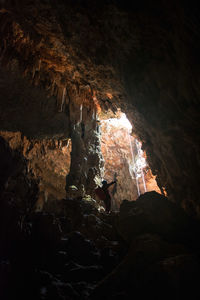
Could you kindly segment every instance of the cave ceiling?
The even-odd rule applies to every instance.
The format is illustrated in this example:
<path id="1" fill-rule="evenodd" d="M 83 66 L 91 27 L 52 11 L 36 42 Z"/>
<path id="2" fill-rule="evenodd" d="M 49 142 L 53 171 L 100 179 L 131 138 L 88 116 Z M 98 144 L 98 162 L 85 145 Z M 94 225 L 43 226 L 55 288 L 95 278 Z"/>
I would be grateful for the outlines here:
<path id="1" fill-rule="evenodd" d="M 162 113 L 163 106 L 173 106 L 174 114 L 181 109 L 179 101 L 183 102 L 182 95 L 192 94 L 192 100 L 196 106 L 198 80 L 197 73 L 196 55 L 199 48 L 198 35 L 198 20 L 194 10 L 187 11 L 187 4 L 177 1 L 157 1 L 151 6 L 148 1 L 134 2 L 128 5 L 128 1 L 56 1 L 25 1 L 2 1 L 0 14 L 1 30 L 1 65 L 9 67 L 9 73 L 19 73 L 26 77 L 32 85 L 38 86 L 50 96 L 54 96 L 57 108 L 55 113 L 63 111 L 63 101 L 67 107 L 70 100 L 78 105 L 82 103 L 89 106 L 97 99 L 98 103 L 103 111 L 115 111 L 119 107 L 128 112 L 130 109 L 135 112 L 135 124 L 139 113 L 139 119 L 146 114 L 148 119 L 154 126 L 158 126 L 156 118 L 158 113 Z M 186 83 L 189 71 L 192 77 L 194 89 Z M 175 93 L 176 99 L 170 103 L 167 98 L 173 98 Z M 184 102 L 185 108 L 189 110 L 187 101 Z M 190 21 L 190 12 L 193 17 Z M 178 73 L 182 73 L 181 79 Z"/>
<path id="2" fill-rule="evenodd" d="M 110 109 L 116 111 L 117 100 L 123 97 L 124 92 L 116 70 L 111 60 L 117 60 L 118 55 L 121 55 L 127 51 L 125 41 L 128 37 L 123 34 L 124 28 L 124 23 L 127 23 L 126 14 L 122 13 L 111 7 L 102 5 L 95 7 L 90 7 L 95 11 L 90 11 L 87 6 L 75 4 L 71 1 L 59 1 L 55 4 L 51 1 L 27 1 L 22 4 L 12 5 L 5 9 L 1 9 L 1 36 L 3 40 L 1 52 L 2 58 L 2 64 L 11 67 L 13 71 L 20 72 L 29 79 L 30 83 L 46 90 L 50 96 L 55 96 L 57 101 L 57 111 L 61 109 L 63 98 L 65 98 L 66 103 L 71 100 L 79 104 L 91 105 L 92 98 L 97 97 L 104 111 Z M 114 22 L 111 31 L 108 30 L 112 23 L 112 16 Z M 117 44 L 121 45 L 118 50 Z"/>

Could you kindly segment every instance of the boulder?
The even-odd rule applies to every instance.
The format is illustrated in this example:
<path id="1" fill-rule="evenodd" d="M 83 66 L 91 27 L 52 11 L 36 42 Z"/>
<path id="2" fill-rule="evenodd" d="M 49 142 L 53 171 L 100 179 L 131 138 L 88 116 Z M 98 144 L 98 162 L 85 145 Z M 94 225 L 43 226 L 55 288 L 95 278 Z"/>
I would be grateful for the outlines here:
<path id="1" fill-rule="evenodd" d="M 120 211 L 119 216 L 116 220 L 116 227 L 118 232 L 125 241 L 130 244 L 133 239 L 138 235 L 145 233 L 149 233 L 158 234 L 164 238 L 169 241 L 184 242 L 191 246 L 192 244 L 196 242 L 196 238 L 199 233 L 199 224 L 197 221 L 196 223 L 187 215 L 183 209 L 170 201 L 164 196 L 154 191 L 148 192 L 142 195 L 135 201 L 130 202 L 125 199 L 120 207 Z"/>

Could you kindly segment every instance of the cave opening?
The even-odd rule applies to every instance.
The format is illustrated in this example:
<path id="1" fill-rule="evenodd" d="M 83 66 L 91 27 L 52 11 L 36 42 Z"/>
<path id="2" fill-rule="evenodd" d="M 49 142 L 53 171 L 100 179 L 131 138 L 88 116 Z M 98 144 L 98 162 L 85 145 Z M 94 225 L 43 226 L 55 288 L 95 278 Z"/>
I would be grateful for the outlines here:
<path id="1" fill-rule="evenodd" d="M 135 200 L 142 194 L 146 192 L 155 190 L 156 192 L 161 193 L 156 181 L 156 175 L 154 177 L 146 159 L 146 154 L 142 149 L 142 144 L 132 133 L 132 126 L 126 115 L 119 110 L 115 117 L 102 119 L 100 122 L 101 128 L 101 149 L 104 160 L 104 179 L 108 182 L 117 181 L 116 185 L 115 185 L 110 188 L 110 192 L 112 196 L 112 210 L 119 210 L 120 205 L 124 199 L 131 201 Z"/>

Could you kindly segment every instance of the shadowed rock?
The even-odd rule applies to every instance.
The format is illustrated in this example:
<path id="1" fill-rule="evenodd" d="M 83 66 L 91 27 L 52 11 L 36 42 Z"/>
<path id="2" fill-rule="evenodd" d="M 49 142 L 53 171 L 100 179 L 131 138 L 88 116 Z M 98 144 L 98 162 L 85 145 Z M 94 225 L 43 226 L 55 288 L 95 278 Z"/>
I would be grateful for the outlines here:
<path id="1" fill-rule="evenodd" d="M 152 233 L 160 235 L 167 240 L 173 242 L 175 241 L 188 243 L 195 242 L 198 235 L 199 229 L 199 222 L 195 223 L 185 212 L 183 209 L 170 201 L 164 196 L 153 191 L 152 192 L 148 192 L 142 195 L 135 201 L 131 202 L 124 200 L 120 208 L 119 218 L 117 219 L 116 226 L 120 235 L 122 236 L 124 240 L 130 244 L 134 237 L 140 234 L 147 233 Z"/>

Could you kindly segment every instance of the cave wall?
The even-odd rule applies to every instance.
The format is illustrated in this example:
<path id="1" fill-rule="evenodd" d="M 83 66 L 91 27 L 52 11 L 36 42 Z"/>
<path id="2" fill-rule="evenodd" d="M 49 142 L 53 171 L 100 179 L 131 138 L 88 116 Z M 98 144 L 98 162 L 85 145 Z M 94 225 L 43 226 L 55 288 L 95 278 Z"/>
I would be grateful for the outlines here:
<path id="1" fill-rule="evenodd" d="M 19 151 L 15 149 L 10 147 L 8 142 L 4 138 L 0 137 L 0 207 L 1 217 L 0 215 L 1 226 L 0 235 L 3 240 L 8 238 L 9 234 L 10 226 L 12 227 L 15 220 L 16 215 L 22 219 L 17 222 L 23 222 L 23 216 L 31 212 L 34 208 L 35 204 L 37 200 L 38 192 L 38 181 L 28 169 L 27 161 Z M 6 246 L 2 244 L 3 247 Z"/>
<path id="2" fill-rule="evenodd" d="M 133 105 L 131 117 L 134 121 L 133 126 L 139 137 L 143 143 L 143 148 L 146 152 L 150 166 L 154 174 L 157 174 L 157 180 L 160 188 L 165 187 L 168 195 L 170 199 L 181 205 L 189 212 L 194 215 L 199 215 L 199 199 L 198 184 L 200 176 L 199 169 L 199 86 L 199 56 L 197 55 L 200 45 L 198 32 L 199 20 L 195 11 L 190 4 L 171 4 L 164 6 L 160 6 L 160 16 L 157 15 L 153 17 L 150 12 L 146 12 L 144 22 L 141 22 L 141 28 L 143 32 L 143 37 L 140 51 L 135 52 L 127 61 L 127 65 L 124 69 L 124 81 L 129 97 L 129 103 Z"/>
<path id="3" fill-rule="evenodd" d="M 19 1 L 9 1 L 1 4 L 0 20 L 1 24 L 1 64 L 10 68 L 16 60 L 20 68 L 20 74 L 24 74 L 32 84 L 40 86 L 48 95 L 54 97 L 48 100 L 53 109 L 46 106 L 48 113 L 52 112 L 51 118 L 48 119 L 46 128 L 52 128 L 51 135 L 58 133 L 63 135 L 63 127 L 67 131 L 65 135 L 70 135 L 69 131 L 70 115 L 69 111 L 70 103 L 89 103 L 95 96 L 103 111 L 111 110 L 115 112 L 117 107 L 126 112 L 133 125 L 134 132 L 142 143 L 147 155 L 148 161 L 153 174 L 157 176 L 157 181 L 160 188 L 165 188 L 170 199 L 182 205 L 190 214 L 199 215 L 199 208 L 198 185 L 200 172 L 199 143 L 199 53 L 200 46 L 199 35 L 199 17 L 197 8 L 186 1 L 155 1 L 151 3 L 145 0 L 129 4 L 121 1 L 103 1 L 99 3 L 88 1 L 79 2 L 59 0 L 55 3 L 48 1 Z M 6 115 L 1 114 L 2 122 L 5 131 L 10 126 Z M 5 102 L 6 96 L 2 100 L 4 106 L 2 112 L 6 111 L 7 105 L 11 109 L 13 103 Z M 63 126 L 58 126 L 54 119 L 62 117 Z M 36 118 L 39 125 L 35 127 L 39 133 L 41 121 Z M 26 97 L 18 107 L 22 107 Z M 65 127 L 67 114 L 68 123 Z"/>
<path id="4" fill-rule="evenodd" d="M 56 201 L 65 198 L 66 194 L 65 188 L 66 180 L 66 175 L 69 173 L 71 160 L 70 158 L 71 148 L 71 140 L 69 139 L 64 140 L 48 139 L 39 140 L 37 139 L 29 139 L 20 132 L 0 131 L 0 135 L 10 148 L 10 151 L 14 151 L 26 161 L 26 170 L 27 176 L 31 176 L 37 183 L 38 188 L 37 201 L 35 205 L 34 210 L 41 211 L 45 206 L 47 207 L 52 205 L 52 201 Z M 7 189 L 9 189 L 9 179 L 8 181 L 8 185 Z M 17 188 L 15 187 L 17 195 Z"/>

